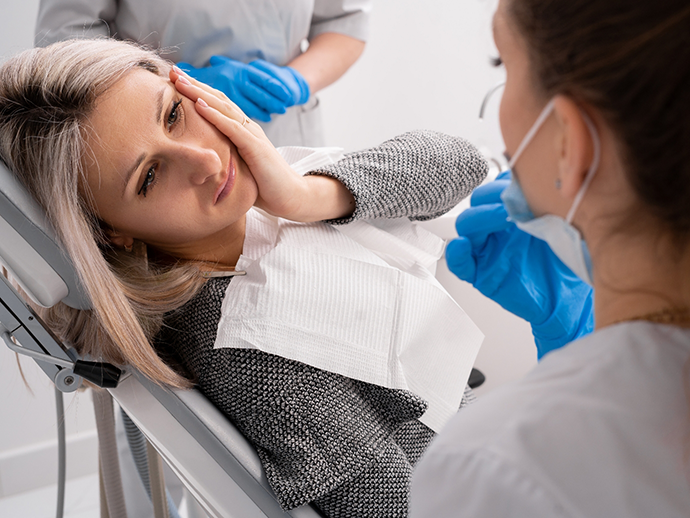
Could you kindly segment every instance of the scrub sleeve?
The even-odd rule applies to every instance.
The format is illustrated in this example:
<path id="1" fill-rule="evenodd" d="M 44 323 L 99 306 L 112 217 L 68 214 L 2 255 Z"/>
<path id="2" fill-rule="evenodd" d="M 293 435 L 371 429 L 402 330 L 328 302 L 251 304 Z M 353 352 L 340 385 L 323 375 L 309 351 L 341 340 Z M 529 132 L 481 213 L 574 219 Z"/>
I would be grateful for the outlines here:
<path id="1" fill-rule="evenodd" d="M 174 62 L 185 61 L 196 67 L 207 66 L 212 55 L 221 55 L 247 63 L 256 59 L 262 59 L 283 67 L 301 54 L 302 42 L 325 32 L 337 32 L 366 42 L 369 30 L 369 11 L 373 0 L 350 2 L 343 0 L 194 0 L 141 1 L 137 0 L 41 0 L 35 34 L 35 45 L 40 46 L 75 37 L 112 37 L 140 42 L 155 49 L 162 49 L 162 56 Z M 303 105 L 290 107 L 284 115 L 275 115 L 270 123 L 259 123 L 275 146 L 294 145 L 317 147 L 323 145 L 321 113 L 317 96 L 313 96 Z"/>

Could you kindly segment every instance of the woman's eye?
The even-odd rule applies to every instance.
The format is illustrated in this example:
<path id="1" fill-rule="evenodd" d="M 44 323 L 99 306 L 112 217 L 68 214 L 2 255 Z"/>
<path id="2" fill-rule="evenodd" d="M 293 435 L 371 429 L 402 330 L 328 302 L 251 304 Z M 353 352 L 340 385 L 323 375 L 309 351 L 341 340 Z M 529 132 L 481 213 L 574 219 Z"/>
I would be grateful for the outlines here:
<path id="1" fill-rule="evenodd" d="M 491 57 L 490 60 L 490 64 L 494 67 L 498 67 L 502 66 L 503 63 L 501 58 L 498 56 L 496 57 Z"/>
<path id="2" fill-rule="evenodd" d="M 152 167 L 147 170 L 143 183 L 138 192 L 138 195 L 142 195 L 146 197 L 148 190 L 153 184 L 155 180 L 156 176 L 155 171 L 155 167 Z"/>
<path id="3" fill-rule="evenodd" d="M 181 99 L 175 102 L 174 102 L 170 112 L 167 119 L 167 127 L 169 131 L 175 123 L 179 120 L 180 116 L 178 109 L 182 101 Z"/>

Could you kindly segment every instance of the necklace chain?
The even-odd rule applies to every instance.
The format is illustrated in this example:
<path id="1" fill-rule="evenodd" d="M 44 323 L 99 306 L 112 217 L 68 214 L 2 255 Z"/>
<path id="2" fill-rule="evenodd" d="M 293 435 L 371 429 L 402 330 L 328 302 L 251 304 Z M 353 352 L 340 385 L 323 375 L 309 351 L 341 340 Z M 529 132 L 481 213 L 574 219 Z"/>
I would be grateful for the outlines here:
<path id="1" fill-rule="evenodd" d="M 686 307 L 674 307 L 670 308 L 665 308 L 659 311 L 653 312 L 627 319 L 627 321 L 647 321 L 655 323 L 670 324 L 690 323 L 690 308 Z"/>

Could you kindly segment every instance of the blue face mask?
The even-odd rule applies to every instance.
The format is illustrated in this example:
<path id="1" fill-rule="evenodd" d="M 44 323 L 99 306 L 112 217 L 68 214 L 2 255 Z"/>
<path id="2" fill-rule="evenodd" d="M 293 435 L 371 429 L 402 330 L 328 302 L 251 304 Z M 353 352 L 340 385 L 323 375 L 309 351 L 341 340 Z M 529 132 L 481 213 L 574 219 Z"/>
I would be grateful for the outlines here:
<path id="1" fill-rule="evenodd" d="M 600 141 L 595 127 L 587 115 L 583 113 L 584 119 L 591 133 L 594 143 L 594 158 L 583 183 L 565 219 L 558 216 L 548 214 L 537 218 L 532 212 L 514 175 L 510 184 L 503 192 L 501 197 L 510 218 L 521 229 L 539 239 L 546 241 L 559 259 L 584 281 L 592 285 L 592 268 L 590 255 L 586 245 L 580 233 L 571 223 L 575 213 L 598 167 L 600 156 Z M 543 123 L 553 110 L 553 100 L 548 103 L 522 141 L 511 160 L 508 166 L 512 169 L 522 153 Z"/>

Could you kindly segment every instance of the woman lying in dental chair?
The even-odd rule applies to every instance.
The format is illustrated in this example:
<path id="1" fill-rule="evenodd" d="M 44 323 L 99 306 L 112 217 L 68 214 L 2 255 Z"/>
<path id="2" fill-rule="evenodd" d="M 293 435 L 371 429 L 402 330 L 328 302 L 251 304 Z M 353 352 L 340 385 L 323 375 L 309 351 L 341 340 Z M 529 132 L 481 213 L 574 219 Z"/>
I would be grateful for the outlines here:
<path id="1" fill-rule="evenodd" d="M 438 320 L 463 313 L 441 294 L 415 260 L 392 268 L 384 250 L 368 251 L 364 234 L 412 246 L 411 257 L 421 257 L 425 238 L 420 229 L 405 226 L 396 218 L 431 219 L 452 208 L 484 178 L 488 167 L 477 151 L 462 139 L 429 132 L 413 132 L 299 176 L 264 136 L 263 131 L 223 95 L 182 75 L 156 54 L 125 43 L 108 40 L 75 40 L 21 53 L 0 67 L 0 156 L 45 209 L 91 298 L 93 311 L 77 311 L 62 304 L 40 311 L 47 324 L 81 353 L 135 367 L 154 381 L 176 387 L 198 386 L 255 445 L 279 502 L 286 510 L 313 501 L 327 516 L 406 516 L 411 470 L 435 433 L 420 420 L 430 405 L 427 399 L 394 383 L 378 383 L 377 379 L 393 378 L 409 367 L 384 357 L 392 366 L 382 375 L 373 375 L 367 353 L 353 357 L 354 344 L 316 358 L 299 348 L 306 343 L 328 352 L 341 337 L 379 335 L 379 342 L 390 343 L 407 333 L 427 347 L 430 359 L 439 341 L 463 343 L 457 327 Z M 341 234 L 338 225 L 378 218 L 392 221 Z M 380 293 L 374 272 L 398 273 Z M 404 322 L 380 322 L 380 315 L 407 316 Z M 456 403 L 466 404 L 462 380 Z M 371 296 L 357 306 L 359 289 Z M 428 294 L 415 307 L 414 293 Z M 285 339 L 289 349 L 270 349 Z"/>

